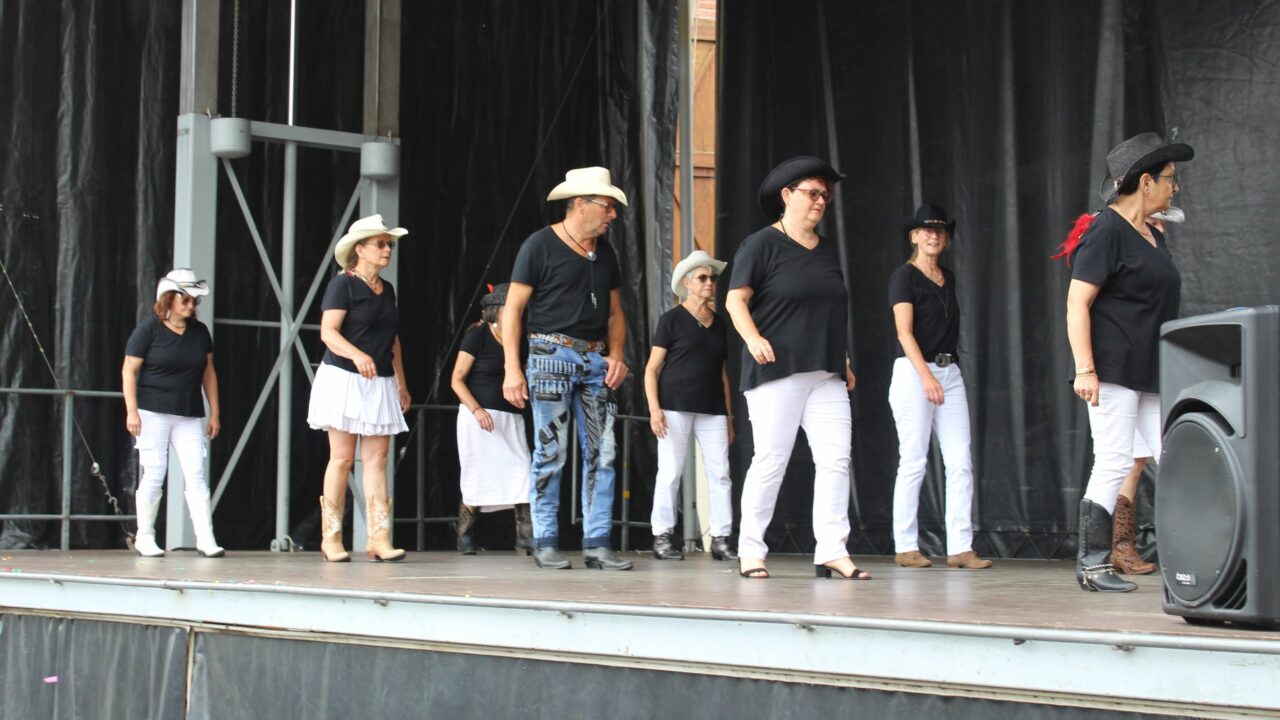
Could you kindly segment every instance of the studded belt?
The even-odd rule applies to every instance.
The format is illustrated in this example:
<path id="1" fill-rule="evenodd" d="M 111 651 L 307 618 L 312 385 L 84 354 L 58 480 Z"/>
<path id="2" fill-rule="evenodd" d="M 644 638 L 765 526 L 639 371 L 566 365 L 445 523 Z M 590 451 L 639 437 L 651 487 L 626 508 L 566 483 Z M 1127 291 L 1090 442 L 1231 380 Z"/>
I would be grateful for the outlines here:
<path id="1" fill-rule="evenodd" d="M 527 339 L 548 342 L 572 349 L 578 352 L 587 352 L 604 353 L 606 346 L 605 340 L 590 341 L 582 340 L 558 333 L 529 333 Z"/>

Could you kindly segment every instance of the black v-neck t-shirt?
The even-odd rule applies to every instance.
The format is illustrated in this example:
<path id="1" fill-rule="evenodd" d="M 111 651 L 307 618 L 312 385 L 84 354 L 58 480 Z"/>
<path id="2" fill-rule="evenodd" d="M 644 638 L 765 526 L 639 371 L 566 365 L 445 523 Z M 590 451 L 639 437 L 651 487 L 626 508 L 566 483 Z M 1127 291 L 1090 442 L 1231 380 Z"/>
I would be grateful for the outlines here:
<path id="1" fill-rule="evenodd" d="M 1120 215 L 1108 207 L 1097 216 L 1083 236 L 1072 258 L 1072 277 L 1100 287 L 1090 310 L 1092 347 L 1096 372 L 1100 381 L 1120 385 L 1135 391 L 1153 393 L 1158 392 L 1159 331 L 1162 324 L 1177 317 L 1180 303 L 1181 280 L 1160 230 L 1150 228 L 1157 244 L 1152 245 Z"/>
<path id="2" fill-rule="evenodd" d="M 205 417 L 201 392 L 203 373 L 213 346 L 211 336 L 205 324 L 193 319 L 188 320 L 185 333 L 179 334 L 169 329 L 161 320 L 151 317 L 140 324 L 132 333 L 126 345 L 126 356 L 143 358 L 137 381 L 137 400 L 139 409 L 160 413 L 188 417 Z"/>
<path id="3" fill-rule="evenodd" d="M 659 406 L 664 410 L 715 415 L 727 415 L 722 374 L 727 353 L 726 320 L 713 313 L 711 326 L 704 328 L 686 308 L 678 306 L 660 315 L 652 344 L 668 351 L 659 375 Z"/>
<path id="4" fill-rule="evenodd" d="M 612 291 L 620 286 L 620 274 L 617 257 L 611 245 L 602 238 L 598 238 L 595 247 L 596 258 L 593 262 L 567 246 L 549 226 L 532 234 L 522 245 L 517 255 L 510 280 L 531 286 L 533 290 L 527 306 L 527 333 L 559 333 L 579 340 L 599 341 L 607 338 Z"/>
<path id="5" fill-rule="evenodd" d="M 465 381 L 467 388 L 484 409 L 520 414 L 521 410 L 511 405 L 505 400 L 502 389 L 502 384 L 505 376 L 504 351 L 502 346 L 496 339 L 488 326 L 483 324 L 471 327 L 463 337 L 460 350 L 474 357 L 474 361 Z"/>
<path id="6" fill-rule="evenodd" d="M 763 383 L 804 372 L 825 370 L 843 378 L 846 365 L 848 296 L 835 244 L 822 237 L 815 249 L 809 250 L 770 225 L 747 237 L 734 256 L 730 289 L 749 287 L 754 291 L 748 307 L 759 332 L 772 346 L 777 361 L 764 365 L 758 364 L 743 345 L 740 388 L 745 392 Z"/>
<path id="7" fill-rule="evenodd" d="M 891 274 L 888 285 L 888 298 L 890 307 L 906 302 L 913 306 L 913 335 L 926 361 L 932 363 L 938 354 L 944 353 L 956 356 L 958 352 L 959 330 L 959 308 L 954 275 L 949 269 L 943 268 L 944 286 L 938 286 L 912 263 L 905 263 Z M 897 348 L 896 357 L 905 357 L 901 344 L 894 341 Z"/>
<path id="8" fill-rule="evenodd" d="M 389 281 L 382 280 L 383 292 L 377 295 L 360 277 L 344 272 L 330 279 L 321 306 L 322 310 L 346 310 L 339 332 L 346 340 L 373 359 L 380 377 L 394 377 L 393 356 L 399 317 L 394 287 Z M 324 363 L 354 373 L 358 372 L 353 362 L 326 349 L 322 359 Z"/>

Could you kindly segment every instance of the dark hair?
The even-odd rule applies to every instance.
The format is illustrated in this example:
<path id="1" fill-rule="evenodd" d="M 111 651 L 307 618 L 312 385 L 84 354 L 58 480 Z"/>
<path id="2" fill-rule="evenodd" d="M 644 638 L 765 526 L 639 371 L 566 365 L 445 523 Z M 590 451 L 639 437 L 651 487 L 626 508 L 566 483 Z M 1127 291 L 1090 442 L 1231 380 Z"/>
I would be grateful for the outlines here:
<path id="1" fill-rule="evenodd" d="M 1123 196 L 1130 195 L 1137 192 L 1142 175 L 1149 174 L 1154 178 L 1159 176 L 1168 165 L 1170 161 L 1166 161 L 1157 165 L 1149 167 L 1139 172 L 1133 173 L 1126 177 L 1124 181 L 1117 191 L 1117 196 Z"/>
<path id="2" fill-rule="evenodd" d="M 486 324 L 491 324 L 497 322 L 504 306 L 500 305 L 487 305 L 482 308 L 481 315 L 481 321 Z"/>
<path id="3" fill-rule="evenodd" d="M 177 290 L 170 290 L 162 294 L 160 298 L 156 300 L 152 307 L 152 311 L 157 320 L 164 321 L 168 316 L 174 297 L 180 294 Z M 191 319 L 196 319 L 196 307 L 193 308 Z"/>

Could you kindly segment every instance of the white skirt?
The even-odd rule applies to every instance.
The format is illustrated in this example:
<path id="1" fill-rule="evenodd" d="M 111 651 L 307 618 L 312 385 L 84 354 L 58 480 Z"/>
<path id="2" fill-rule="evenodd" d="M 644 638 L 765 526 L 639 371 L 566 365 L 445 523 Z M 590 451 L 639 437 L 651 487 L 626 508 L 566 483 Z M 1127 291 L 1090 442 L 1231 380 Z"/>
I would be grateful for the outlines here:
<path id="1" fill-rule="evenodd" d="M 326 430 L 334 429 L 361 436 L 386 436 L 408 431 L 400 406 L 399 393 L 394 377 L 377 377 L 370 379 L 334 366 L 322 363 L 317 370 L 311 391 L 307 421 L 312 430 Z"/>
<path id="2" fill-rule="evenodd" d="M 488 433 L 482 428 L 472 412 L 464 405 L 460 405 L 457 421 L 457 434 L 462 502 L 469 506 L 479 506 L 485 512 L 495 511 L 530 502 L 531 457 L 526 438 L 524 418 L 518 414 L 488 409 L 494 423 L 494 430 Z"/>

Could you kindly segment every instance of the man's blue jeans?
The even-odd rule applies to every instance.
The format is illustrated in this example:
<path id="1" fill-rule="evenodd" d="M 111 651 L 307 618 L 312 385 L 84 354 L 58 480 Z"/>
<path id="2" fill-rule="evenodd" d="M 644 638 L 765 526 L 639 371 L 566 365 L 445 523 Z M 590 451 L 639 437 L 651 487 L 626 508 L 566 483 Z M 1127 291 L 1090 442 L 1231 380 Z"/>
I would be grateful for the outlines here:
<path id="1" fill-rule="evenodd" d="M 571 411 L 578 430 L 582 462 L 581 498 L 584 522 L 583 548 L 610 547 L 615 478 L 613 466 L 616 444 L 613 429 L 617 409 L 610 390 L 604 384 L 606 365 L 600 353 L 580 352 L 548 341 L 530 339 L 527 375 L 533 415 L 534 443 L 532 466 L 531 505 L 535 547 L 558 547 L 558 517 L 561 481 L 569 447 L 568 425 Z"/>

